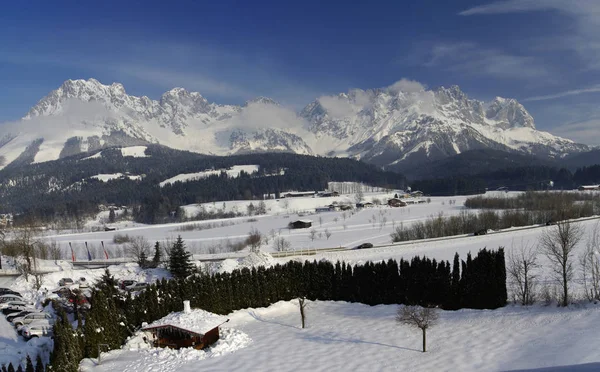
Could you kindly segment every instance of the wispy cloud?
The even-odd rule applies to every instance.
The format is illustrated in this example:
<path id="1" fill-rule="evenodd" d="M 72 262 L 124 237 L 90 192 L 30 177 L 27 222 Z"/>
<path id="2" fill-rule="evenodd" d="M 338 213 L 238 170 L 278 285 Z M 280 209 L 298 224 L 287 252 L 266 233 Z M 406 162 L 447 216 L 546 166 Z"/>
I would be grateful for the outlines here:
<path id="1" fill-rule="evenodd" d="M 592 87 L 580 89 L 570 90 L 553 94 L 530 97 L 523 100 L 524 101 L 540 101 L 549 100 L 579 95 L 593 93 L 600 93 L 600 84 Z"/>
<path id="2" fill-rule="evenodd" d="M 468 75 L 473 75 L 490 76 L 500 78 L 529 79 L 537 79 L 552 75 L 546 66 L 535 58 L 530 56 L 523 56 L 511 54 L 498 49 L 485 47 L 471 42 L 460 42 L 458 43 L 441 43 L 437 44 L 432 47 L 424 64 L 431 67 L 440 67 L 452 71 Z"/>
<path id="3" fill-rule="evenodd" d="M 584 121 L 565 124 L 551 129 L 552 133 L 567 138 L 574 140 L 576 142 L 594 146 L 600 145 L 600 118 L 591 118 Z"/>
<path id="4" fill-rule="evenodd" d="M 465 16 L 501 14 L 551 11 L 560 13 L 567 17 L 572 24 L 563 29 L 569 35 L 559 38 L 551 37 L 547 38 L 546 43 L 554 48 L 558 48 L 576 51 L 589 69 L 600 69 L 600 1 L 593 0 L 506 0 L 504 1 L 497 1 L 467 9 L 458 14 Z"/>

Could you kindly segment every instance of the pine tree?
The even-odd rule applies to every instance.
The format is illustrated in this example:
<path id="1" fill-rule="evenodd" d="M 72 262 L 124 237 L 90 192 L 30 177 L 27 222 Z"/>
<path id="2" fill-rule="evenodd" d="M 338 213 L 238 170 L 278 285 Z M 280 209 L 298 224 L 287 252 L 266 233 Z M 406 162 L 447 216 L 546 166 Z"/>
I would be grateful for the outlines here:
<path id="1" fill-rule="evenodd" d="M 35 372 L 34 369 L 32 361 L 30 356 L 28 354 L 26 360 L 26 365 L 25 372 Z"/>
<path id="2" fill-rule="evenodd" d="M 101 289 L 110 288 L 114 289 L 114 287 L 118 285 L 118 282 L 110 272 L 108 268 L 106 268 L 104 273 L 100 279 L 98 285 Z"/>
<path id="3" fill-rule="evenodd" d="M 109 219 L 109 223 L 114 223 L 116 219 L 115 212 L 113 208 L 110 208 L 109 216 L 108 221 Z"/>
<path id="4" fill-rule="evenodd" d="M 7 372 L 15 372 L 15 370 L 12 364 L 13 363 L 10 363 L 7 369 Z"/>
<path id="5" fill-rule="evenodd" d="M 157 267 L 160 265 L 162 257 L 162 254 L 160 244 L 157 240 L 154 247 L 155 251 L 154 252 L 154 256 L 152 260 L 152 267 L 156 268 Z"/>
<path id="6" fill-rule="evenodd" d="M 36 360 L 35 372 L 43 372 L 45 371 L 45 367 L 40 354 L 38 353 Z"/>
<path id="7" fill-rule="evenodd" d="M 143 269 L 147 267 L 147 257 L 145 252 L 143 251 L 142 251 L 139 256 L 138 262 L 137 262 L 140 267 L 141 268 Z"/>
<path id="8" fill-rule="evenodd" d="M 460 262 L 458 253 L 455 253 L 452 270 L 451 285 L 450 304 L 449 309 L 456 309 L 460 308 L 460 300 L 461 296 L 460 291 Z"/>
<path id="9" fill-rule="evenodd" d="M 193 273 L 194 266 L 191 260 L 191 253 L 187 252 L 185 248 L 185 245 L 180 235 L 178 237 L 171 250 L 169 258 L 169 269 L 172 275 L 176 278 L 185 278 Z"/>
<path id="10" fill-rule="evenodd" d="M 21 364 L 19 364 L 17 369 L 16 372 L 23 372 L 23 369 Z"/>

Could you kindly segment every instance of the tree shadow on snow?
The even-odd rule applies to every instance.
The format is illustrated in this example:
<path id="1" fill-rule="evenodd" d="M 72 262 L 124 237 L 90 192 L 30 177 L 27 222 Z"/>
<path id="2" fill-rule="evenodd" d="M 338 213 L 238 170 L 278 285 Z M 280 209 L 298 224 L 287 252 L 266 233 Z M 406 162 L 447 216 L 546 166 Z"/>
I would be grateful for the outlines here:
<path id="1" fill-rule="evenodd" d="M 318 342 L 327 344 L 334 343 L 345 343 L 364 344 L 387 347 L 392 348 L 409 351 L 417 352 L 421 353 L 422 350 L 403 347 L 376 342 L 363 340 L 362 339 L 344 338 L 340 337 L 337 335 L 331 335 L 323 334 L 321 335 L 305 335 L 304 338 L 310 341 Z"/>
<path id="2" fill-rule="evenodd" d="M 300 329 L 300 327 L 295 326 L 288 324 L 283 323 L 272 320 L 269 320 L 262 318 L 255 313 L 253 312 L 249 312 L 249 315 L 255 319 L 255 320 L 266 323 L 277 325 L 291 328 L 296 329 Z"/>
<path id="3" fill-rule="evenodd" d="M 588 363 L 586 364 L 573 365 L 563 366 L 547 367 L 539 368 L 526 369 L 512 370 L 506 372 L 585 372 L 600 371 L 600 363 Z"/>

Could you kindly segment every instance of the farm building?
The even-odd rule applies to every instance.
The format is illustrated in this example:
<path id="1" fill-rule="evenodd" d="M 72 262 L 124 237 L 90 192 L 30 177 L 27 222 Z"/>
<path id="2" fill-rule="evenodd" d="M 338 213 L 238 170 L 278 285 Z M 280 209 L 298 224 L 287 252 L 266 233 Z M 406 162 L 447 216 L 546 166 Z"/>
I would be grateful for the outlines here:
<path id="1" fill-rule="evenodd" d="M 391 198 L 393 199 L 389 199 L 387 204 L 391 207 L 403 207 L 407 205 L 407 203 L 397 198 Z"/>
<path id="2" fill-rule="evenodd" d="M 583 185 L 578 188 L 579 191 L 596 190 L 600 190 L 600 185 Z"/>
<path id="3" fill-rule="evenodd" d="M 306 197 L 313 196 L 317 193 L 314 191 L 307 191 L 303 192 L 288 192 L 283 194 L 282 196 L 283 198 L 302 197 Z"/>
<path id="4" fill-rule="evenodd" d="M 222 316 L 199 309 L 190 310 L 188 301 L 184 301 L 184 312 L 173 313 L 142 328 L 143 331 L 148 332 L 152 334 L 152 342 L 155 347 L 167 347 L 176 349 L 191 347 L 198 350 L 206 348 L 218 341 L 219 337 L 219 327 L 230 320 Z"/>
<path id="5" fill-rule="evenodd" d="M 290 222 L 288 226 L 292 229 L 309 228 L 312 226 L 312 221 L 310 220 L 296 220 L 298 221 L 294 221 Z"/>
<path id="6" fill-rule="evenodd" d="M 335 197 L 339 196 L 339 193 L 336 191 L 320 191 L 322 192 L 318 192 L 317 195 L 319 197 Z"/>

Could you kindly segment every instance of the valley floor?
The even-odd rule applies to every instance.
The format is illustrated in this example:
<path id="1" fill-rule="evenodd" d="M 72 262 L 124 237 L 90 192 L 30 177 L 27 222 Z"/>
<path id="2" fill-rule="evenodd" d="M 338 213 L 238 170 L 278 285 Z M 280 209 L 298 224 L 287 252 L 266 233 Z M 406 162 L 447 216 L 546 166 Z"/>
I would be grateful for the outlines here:
<path id="1" fill-rule="evenodd" d="M 566 308 L 538 306 L 527 308 L 511 306 L 491 311 L 472 310 L 442 311 L 438 325 L 428 331 L 428 352 L 421 353 L 421 331 L 395 323 L 396 305 L 371 306 L 341 302 L 310 302 L 307 314 L 307 329 L 301 329 L 297 302 L 278 302 L 265 309 L 246 309 L 231 313 L 223 341 L 219 341 L 210 351 L 188 351 L 178 354 L 171 350 L 153 349 L 137 349 L 130 343 L 124 349 L 103 354 L 101 364 L 88 359 L 82 362 L 82 370 L 90 372 L 119 371 L 185 372 L 202 370 L 217 371 L 487 371 L 530 370 L 552 367 L 547 371 L 591 371 L 600 369 L 600 306 L 591 304 Z M 239 338 L 226 336 L 233 331 L 249 336 L 251 342 L 241 342 Z"/>

